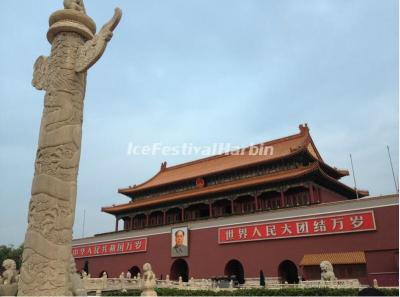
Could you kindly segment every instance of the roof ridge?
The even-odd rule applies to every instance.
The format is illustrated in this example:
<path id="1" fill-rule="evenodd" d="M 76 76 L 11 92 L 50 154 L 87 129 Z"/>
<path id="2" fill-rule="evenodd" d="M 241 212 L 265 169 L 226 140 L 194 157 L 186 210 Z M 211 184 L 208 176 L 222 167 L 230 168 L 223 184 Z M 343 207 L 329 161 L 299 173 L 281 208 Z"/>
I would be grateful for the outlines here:
<path id="1" fill-rule="evenodd" d="M 144 185 L 155 179 L 155 178 L 163 172 L 166 170 L 164 169 L 165 170 L 160 169 L 156 174 L 149 179 L 142 183 L 138 184 L 134 184 L 133 186 L 129 186 L 124 188 L 120 188 L 118 189 L 118 193 L 123 193 L 130 190 Z"/>
<path id="2" fill-rule="evenodd" d="M 295 138 L 305 136 L 306 132 L 308 135 L 308 128 L 306 123 L 304 126 L 302 125 L 299 126 L 300 132 L 296 134 L 294 134 L 284 137 L 267 141 L 253 145 L 241 148 L 238 150 L 244 150 L 244 151 L 248 150 L 252 147 L 269 145 L 281 142 Z M 207 157 L 178 164 L 165 168 L 164 172 L 171 170 L 188 166 L 220 158 L 229 156 L 233 153 L 239 151 L 237 150 L 233 150 L 235 151 L 231 151 Z"/>
<path id="3" fill-rule="evenodd" d="M 120 188 L 118 189 L 118 193 L 125 194 L 133 190 L 138 189 L 153 181 L 155 179 L 160 176 L 163 176 L 164 173 L 172 172 L 177 169 L 188 167 L 194 165 L 201 164 L 209 161 L 231 156 L 238 152 L 245 152 L 249 151 L 252 147 L 271 146 L 275 144 L 282 143 L 295 139 L 300 139 L 304 138 L 300 145 L 296 147 L 290 148 L 290 152 L 298 151 L 305 148 L 310 141 L 311 135 L 310 137 L 309 130 L 307 124 L 299 124 L 299 133 L 263 142 L 253 145 L 241 148 L 233 151 L 225 152 L 220 154 L 194 160 L 167 167 L 167 162 L 162 162 L 159 171 L 149 179 L 142 183 L 131 186 Z"/>

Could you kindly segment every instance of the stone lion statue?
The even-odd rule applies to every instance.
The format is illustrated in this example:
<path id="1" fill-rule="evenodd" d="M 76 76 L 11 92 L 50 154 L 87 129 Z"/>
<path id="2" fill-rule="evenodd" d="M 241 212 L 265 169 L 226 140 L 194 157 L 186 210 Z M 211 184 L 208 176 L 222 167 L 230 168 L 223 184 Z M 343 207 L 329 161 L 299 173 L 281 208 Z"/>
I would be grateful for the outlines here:
<path id="1" fill-rule="evenodd" d="M 85 289 L 83 281 L 80 277 L 78 273 L 76 271 L 76 265 L 75 260 L 71 255 L 70 262 L 70 283 L 72 288 L 73 296 L 87 296 L 87 293 Z"/>
<path id="2" fill-rule="evenodd" d="M 142 286 L 143 292 L 142 290 L 141 296 L 157 296 L 157 293 L 153 290 L 156 286 L 156 278 L 154 272 L 153 272 L 150 264 L 146 262 L 143 266 L 143 275 Z"/>
<path id="3" fill-rule="evenodd" d="M 324 281 L 332 281 L 337 280 L 337 279 L 334 273 L 332 264 L 328 261 L 323 261 L 320 263 L 321 273 L 321 280 Z"/>
<path id="4" fill-rule="evenodd" d="M 19 278 L 18 273 L 16 269 L 16 264 L 14 260 L 11 259 L 7 259 L 3 261 L 2 265 L 5 269 L 5 271 L 3 273 L 3 284 L 6 285 L 17 283 Z"/>

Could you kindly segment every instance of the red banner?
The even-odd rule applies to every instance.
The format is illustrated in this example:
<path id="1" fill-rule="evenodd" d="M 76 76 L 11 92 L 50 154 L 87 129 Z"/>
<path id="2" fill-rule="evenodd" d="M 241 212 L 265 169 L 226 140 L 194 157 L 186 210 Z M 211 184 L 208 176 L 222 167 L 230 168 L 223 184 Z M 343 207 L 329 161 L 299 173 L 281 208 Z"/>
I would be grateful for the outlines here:
<path id="1" fill-rule="evenodd" d="M 76 246 L 72 246 L 72 253 L 75 258 L 89 257 L 100 256 L 113 255 L 130 253 L 141 252 L 145 252 L 147 249 L 147 238 L 135 238 L 131 239 L 116 241 L 102 242 L 84 245 Z"/>
<path id="2" fill-rule="evenodd" d="M 226 227 L 218 229 L 218 240 L 220 244 L 240 242 L 262 240 L 289 238 L 295 237 L 314 236 L 367 231 L 376 230 L 376 228 L 373 211 L 361 212 L 345 214 L 313 217 L 304 219 L 287 220 L 285 221 L 266 222 L 257 224 L 237 226 Z"/>

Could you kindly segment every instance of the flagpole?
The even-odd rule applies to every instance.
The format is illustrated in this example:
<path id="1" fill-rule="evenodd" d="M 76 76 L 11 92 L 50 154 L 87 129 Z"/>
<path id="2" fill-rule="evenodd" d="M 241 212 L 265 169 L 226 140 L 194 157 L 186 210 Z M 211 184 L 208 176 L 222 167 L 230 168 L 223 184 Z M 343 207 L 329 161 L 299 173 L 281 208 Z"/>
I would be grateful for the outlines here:
<path id="1" fill-rule="evenodd" d="M 396 192 L 399 192 L 399 190 L 396 179 L 393 166 L 391 157 L 389 145 L 387 145 L 387 150 L 390 164 L 392 172 L 394 182 L 395 186 Z"/>
<path id="2" fill-rule="evenodd" d="M 359 199 L 359 195 L 358 193 L 356 181 L 354 169 L 352 157 L 351 152 L 350 154 L 350 158 L 352 170 L 352 172 L 354 183 L 354 187 L 356 192 L 356 196 L 358 200 Z"/>
<path id="3" fill-rule="evenodd" d="M 82 232 L 82 238 L 84 238 L 85 230 L 85 224 L 86 210 L 84 209 L 83 223 Z"/>

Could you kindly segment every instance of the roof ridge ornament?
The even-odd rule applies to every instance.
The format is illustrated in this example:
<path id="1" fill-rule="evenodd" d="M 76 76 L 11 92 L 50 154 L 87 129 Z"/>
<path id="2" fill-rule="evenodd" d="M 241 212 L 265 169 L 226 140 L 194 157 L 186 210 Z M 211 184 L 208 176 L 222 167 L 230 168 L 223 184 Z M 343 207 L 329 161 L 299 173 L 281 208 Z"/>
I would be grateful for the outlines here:
<path id="1" fill-rule="evenodd" d="M 166 170 L 167 168 L 167 162 L 165 161 L 161 163 L 160 171 L 162 172 Z"/>
<path id="2" fill-rule="evenodd" d="M 305 124 L 300 124 L 299 126 L 300 134 L 308 134 L 309 132 L 309 128 L 307 123 L 303 123 Z"/>

